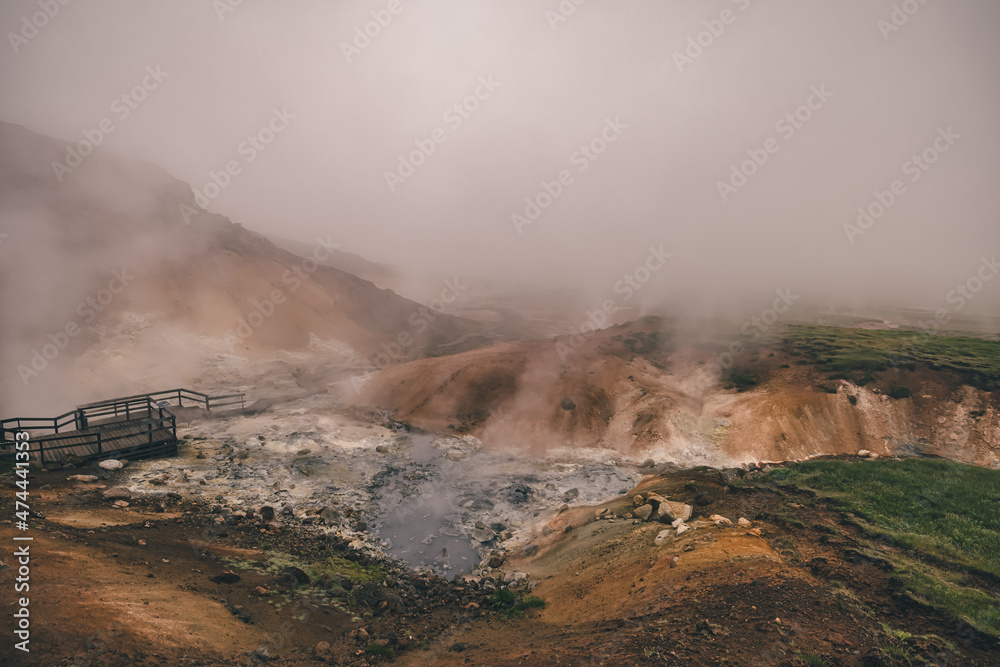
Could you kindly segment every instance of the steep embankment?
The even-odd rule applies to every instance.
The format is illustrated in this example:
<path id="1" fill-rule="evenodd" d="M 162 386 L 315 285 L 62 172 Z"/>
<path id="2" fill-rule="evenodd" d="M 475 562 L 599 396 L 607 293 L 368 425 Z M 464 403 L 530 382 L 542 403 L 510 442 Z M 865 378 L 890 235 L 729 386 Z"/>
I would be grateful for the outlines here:
<path id="1" fill-rule="evenodd" d="M 960 461 L 989 466 L 1000 466 L 1000 409 L 996 393 L 969 385 L 959 372 L 912 363 L 893 368 L 882 365 L 857 380 L 847 373 L 831 376 L 829 370 L 780 341 L 751 351 L 741 357 L 738 370 L 721 370 L 712 355 L 718 350 L 707 344 L 674 345 L 669 322 L 648 318 L 579 338 L 561 337 L 550 341 L 506 344 L 439 359 L 427 359 L 383 370 L 363 389 L 363 403 L 396 410 L 398 418 L 428 429 L 473 433 L 491 444 L 513 445 L 538 450 L 560 447 L 605 447 L 628 455 L 695 464 L 725 465 L 750 461 L 799 459 L 817 455 L 854 453 L 865 448 L 875 453 L 936 454 Z M 910 396 L 892 399 L 893 387 L 905 386 Z"/>

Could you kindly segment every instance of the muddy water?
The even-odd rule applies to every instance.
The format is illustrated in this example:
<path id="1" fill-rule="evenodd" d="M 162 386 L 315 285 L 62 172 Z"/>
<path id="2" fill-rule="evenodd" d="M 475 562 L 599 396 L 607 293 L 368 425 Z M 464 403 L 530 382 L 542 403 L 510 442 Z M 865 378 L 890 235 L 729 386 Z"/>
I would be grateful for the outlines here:
<path id="1" fill-rule="evenodd" d="M 127 485 L 136 493 L 160 494 L 172 491 L 232 510 L 259 509 L 263 504 L 273 507 L 282 522 L 312 522 L 316 530 L 337 533 L 349 539 L 355 548 L 382 550 L 413 565 L 451 576 L 473 570 L 496 549 L 508 549 L 531 540 L 531 533 L 566 504 L 598 503 L 632 488 L 641 478 L 635 463 L 612 458 L 620 455 L 606 450 L 551 451 L 545 458 L 533 458 L 467 437 L 409 434 L 347 418 L 332 409 L 328 398 L 318 394 L 277 404 L 261 414 L 195 421 L 178 429 L 187 441 L 179 458 L 137 462 L 127 467 Z M 314 521 L 323 508 L 331 508 L 342 518 L 318 523 Z"/>

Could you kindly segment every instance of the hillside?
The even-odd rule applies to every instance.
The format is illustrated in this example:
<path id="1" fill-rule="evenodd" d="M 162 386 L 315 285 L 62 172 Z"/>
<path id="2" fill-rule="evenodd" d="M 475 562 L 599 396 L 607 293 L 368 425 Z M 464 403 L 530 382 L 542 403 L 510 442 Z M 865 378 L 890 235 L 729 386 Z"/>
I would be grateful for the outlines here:
<path id="1" fill-rule="evenodd" d="M 224 217 L 198 209 L 190 187 L 159 168 L 97 150 L 67 174 L 50 166 L 66 159 L 67 142 L 38 135 L 17 125 L 0 124 L 0 213 L 4 221 L 0 278 L 0 305 L 6 315 L 0 338 L 0 365 L 22 381 L 6 386 L 8 409 L 63 409 L 66 404 L 158 386 L 190 384 L 204 374 L 206 358 L 238 367 L 242 361 L 308 352 L 317 357 L 355 363 L 393 363 L 406 356 L 417 357 L 425 346 L 450 343 L 480 328 L 475 323 L 434 311 L 323 262 L 338 250 L 336 227 L 297 256 Z M 464 347 L 479 344 L 474 337 Z"/>
<path id="2" fill-rule="evenodd" d="M 932 454 L 995 468 L 1000 462 L 1000 405 L 993 387 L 995 359 L 1000 357 L 1000 342 L 932 337 L 912 350 L 911 338 L 892 331 L 862 333 L 882 345 L 894 346 L 910 355 L 891 366 L 885 350 L 868 341 L 850 353 L 868 360 L 861 370 L 844 369 L 812 351 L 830 345 L 827 330 L 858 334 L 850 329 L 796 328 L 741 355 L 733 366 L 722 369 L 715 358 L 726 349 L 712 341 L 677 335 L 678 325 L 668 320 L 646 318 L 579 337 L 505 344 L 438 359 L 425 359 L 383 370 L 366 385 L 361 398 L 368 405 L 395 410 L 397 418 L 424 428 L 474 434 L 490 444 L 541 451 L 564 447 L 602 447 L 632 457 L 689 464 L 730 465 L 746 462 L 795 460 L 826 454 L 851 454 L 865 449 L 880 454 Z M 938 356 L 920 356 L 925 347 Z"/>

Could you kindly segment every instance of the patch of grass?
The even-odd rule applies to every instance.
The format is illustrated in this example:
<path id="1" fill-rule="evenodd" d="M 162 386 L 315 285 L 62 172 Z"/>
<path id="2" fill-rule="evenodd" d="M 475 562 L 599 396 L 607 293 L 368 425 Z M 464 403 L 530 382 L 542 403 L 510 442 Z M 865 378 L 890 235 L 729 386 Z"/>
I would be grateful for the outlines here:
<path id="1" fill-rule="evenodd" d="M 907 559 L 897 560 L 894 580 L 916 601 L 935 608 L 945 610 L 957 620 L 963 621 L 979 631 L 1000 638 L 1000 605 L 995 597 L 984 591 L 960 584 L 960 577 L 921 563 Z"/>
<path id="2" fill-rule="evenodd" d="M 395 655 L 392 648 L 381 643 L 375 642 L 371 642 L 365 647 L 367 652 L 377 656 L 385 658 L 390 661 L 394 661 Z"/>
<path id="3" fill-rule="evenodd" d="M 499 611 L 504 618 L 510 619 L 524 616 L 526 611 L 530 609 L 542 609 L 547 605 L 543 599 L 536 596 L 526 595 L 526 591 L 512 591 L 508 589 L 499 589 L 490 596 L 490 606 L 495 610 Z"/>
<path id="4" fill-rule="evenodd" d="M 861 526 L 872 540 L 868 553 L 891 562 L 894 582 L 906 595 L 951 617 L 965 622 L 981 632 L 1000 638 L 1000 607 L 995 592 L 977 588 L 967 572 L 1000 578 L 1000 512 L 995 511 L 1000 499 L 1000 471 L 959 464 L 944 460 L 909 459 L 905 460 L 845 461 L 809 461 L 769 471 L 768 479 L 812 489 L 856 515 Z"/>
<path id="5" fill-rule="evenodd" d="M 384 569 L 376 565 L 363 565 L 339 556 L 333 555 L 321 561 L 309 562 L 284 552 L 270 552 L 265 562 L 245 561 L 225 557 L 223 561 L 230 566 L 267 572 L 274 575 L 282 575 L 288 567 L 296 567 L 305 572 L 313 583 L 320 581 L 325 573 L 333 578 L 346 577 L 357 583 L 365 583 L 382 581 L 389 575 Z"/>
<path id="6" fill-rule="evenodd" d="M 812 654 L 796 653 L 795 656 L 809 667 L 829 667 L 828 663 L 821 658 Z"/>
<path id="7" fill-rule="evenodd" d="M 862 386 L 872 381 L 877 373 L 891 367 L 914 370 L 921 364 L 933 369 L 952 371 L 972 386 L 989 391 L 1000 390 L 1000 342 L 973 338 L 929 335 L 916 331 L 894 330 L 868 330 L 806 325 L 795 325 L 790 328 L 784 339 L 785 350 L 790 354 L 803 357 L 802 361 L 818 365 L 827 373 L 849 377 Z"/>
<path id="8" fill-rule="evenodd" d="M 767 475 L 771 479 L 810 488 L 837 501 L 846 508 L 863 517 L 876 532 L 887 535 L 904 548 L 917 548 L 948 561 L 974 566 L 1000 577 L 1000 514 L 996 510 L 1000 497 L 1000 471 L 933 459 L 907 459 L 903 460 L 843 461 L 810 461 L 772 470 Z"/>

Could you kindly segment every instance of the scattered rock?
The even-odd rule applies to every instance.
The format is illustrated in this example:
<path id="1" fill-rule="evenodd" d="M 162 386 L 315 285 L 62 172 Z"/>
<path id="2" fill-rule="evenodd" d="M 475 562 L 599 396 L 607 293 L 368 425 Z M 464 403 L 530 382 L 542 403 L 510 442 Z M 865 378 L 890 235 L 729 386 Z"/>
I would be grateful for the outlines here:
<path id="1" fill-rule="evenodd" d="M 275 517 L 275 511 L 273 507 L 268 506 L 264 506 L 260 508 L 260 513 L 263 520 L 267 522 L 273 521 Z"/>
<path id="2" fill-rule="evenodd" d="M 328 642 L 322 641 L 317 644 L 313 651 L 314 655 L 321 660 L 325 660 L 331 656 L 331 646 Z"/>
<path id="3" fill-rule="evenodd" d="M 576 406 L 574 402 L 569 398 L 567 397 L 562 399 L 561 404 L 560 404 L 563 410 L 569 411 L 574 410 Z"/>
<path id="4" fill-rule="evenodd" d="M 496 535 L 488 528 L 484 526 L 481 528 L 477 526 L 472 531 L 473 538 L 478 542 L 483 543 L 487 543 L 495 539 Z"/>
<path id="5" fill-rule="evenodd" d="M 646 504 L 643 495 L 638 494 L 633 497 L 632 502 L 633 507 L 638 507 L 644 504 Z"/>
<path id="6" fill-rule="evenodd" d="M 387 446 L 383 445 L 380 445 L 376 446 L 375 451 L 380 454 L 387 454 L 389 453 L 389 449 Z"/>
<path id="7" fill-rule="evenodd" d="M 98 464 L 100 468 L 107 470 L 116 470 L 120 469 L 124 467 L 124 463 L 122 461 L 114 459 L 108 459 L 102 461 Z"/>
<path id="8" fill-rule="evenodd" d="M 670 529 L 666 529 L 659 532 L 654 540 L 654 546 L 662 546 L 668 537 L 672 534 Z"/>
<path id="9" fill-rule="evenodd" d="M 113 487 L 103 491 L 102 496 L 108 500 L 127 500 L 132 498 L 132 494 L 130 490 L 124 487 Z"/>
<path id="10" fill-rule="evenodd" d="M 762 534 L 759 528 L 752 528 L 748 530 L 748 533 L 758 537 Z"/>
<path id="11" fill-rule="evenodd" d="M 530 544 L 523 548 L 524 554 L 528 557 L 532 557 L 537 554 L 539 550 L 539 546 L 536 544 Z"/>
<path id="12" fill-rule="evenodd" d="M 867 457 L 871 454 L 870 450 L 864 449 L 862 449 L 857 452 L 858 457 L 859 456 L 863 456 Z"/>
<path id="13" fill-rule="evenodd" d="M 579 491 L 577 488 L 573 488 L 566 491 L 563 495 L 563 501 L 567 503 L 577 499 L 579 496 Z"/>
<path id="14" fill-rule="evenodd" d="M 86 483 L 90 483 L 97 482 L 99 478 L 93 475 L 70 475 L 67 479 L 81 482 Z"/>
<path id="15" fill-rule="evenodd" d="M 688 530 L 689 530 L 689 526 L 685 523 L 681 523 L 681 524 L 677 526 L 676 531 L 677 535 L 679 536 Z"/>
<path id="16" fill-rule="evenodd" d="M 732 525 L 731 520 L 723 516 L 716 514 L 714 514 L 709 517 L 710 520 L 714 522 L 716 526 L 728 526 Z"/>
<path id="17" fill-rule="evenodd" d="M 130 505 L 127 501 L 123 500 L 116 500 L 111 504 L 115 507 L 120 508 L 126 508 Z"/>
<path id="18" fill-rule="evenodd" d="M 262 586 L 257 586 L 253 591 L 255 595 L 260 597 L 269 596 L 272 592 Z"/>
<path id="19" fill-rule="evenodd" d="M 738 521 L 738 525 L 743 528 L 748 528 L 753 524 L 749 520 L 743 517 L 741 517 Z"/>

